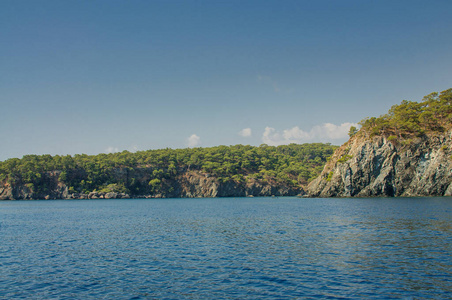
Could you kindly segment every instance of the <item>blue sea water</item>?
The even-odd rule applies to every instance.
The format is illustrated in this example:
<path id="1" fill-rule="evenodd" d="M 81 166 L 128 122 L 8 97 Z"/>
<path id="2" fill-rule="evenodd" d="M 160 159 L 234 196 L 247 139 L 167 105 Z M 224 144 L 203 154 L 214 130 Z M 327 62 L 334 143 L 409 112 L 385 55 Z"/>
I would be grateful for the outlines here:
<path id="1" fill-rule="evenodd" d="M 88 200 L 0 201 L 0 299 L 370 299 L 452 299 L 452 198 L 397 198 L 339 199 L 260 198 Z"/>

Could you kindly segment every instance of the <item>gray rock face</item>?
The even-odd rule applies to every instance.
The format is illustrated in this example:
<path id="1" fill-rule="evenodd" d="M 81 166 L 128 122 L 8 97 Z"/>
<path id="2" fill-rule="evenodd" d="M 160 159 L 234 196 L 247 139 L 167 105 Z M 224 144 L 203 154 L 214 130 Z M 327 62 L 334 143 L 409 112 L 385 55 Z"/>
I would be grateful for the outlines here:
<path id="1" fill-rule="evenodd" d="M 257 196 L 293 196 L 303 194 L 304 190 L 301 188 L 295 189 L 286 187 L 281 185 L 271 184 L 264 184 L 254 180 L 247 180 L 246 182 L 240 183 L 230 181 L 228 182 L 219 182 L 217 178 L 205 175 L 195 172 L 188 172 L 179 179 L 179 189 L 174 189 L 179 193 L 175 197 L 234 197 Z"/>
<path id="2" fill-rule="evenodd" d="M 403 145 L 389 141 L 383 137 L 365 138 L 356 136 L 336 150 L 331 160 L 327 164 L 319 177 L 308 185 L 308 194 L 312 197 L 359 197 L 382 196 L 437 196 L 452 195 L 452 130 L 440 135 L 432 135 L 417 139 L 407 145 Z"/>
<path id="3" fill-rule="evenodd" d="M 112 191 L 108 192 L 92 191 L 87 194 L 81 193 L 70 193 L 68 188 L 64 183 L 57 181 L 59 173 L 51 174 L 48 181 L 52 183 L 52 188 L 44 194 L 35 193 L 32 188 L 23 184 L 19 184 L 12 186 L 6 183 L 0 186 L 0 200 L 30 199 L 114 199 L 141 198 L 177 198 L 182 197 L 186 198 L 201 197 L 234 197 L 257 196 L 287 196 L 304 195 L 304 190 L 300 187 L 290 187 L 274 182 L 261 182 L 250 178 L 243 182 L 238 182 L 232 181 L 222 182 L 216 177 L 197 171 L 188 171 L 183 173 L 174 180 L 168 180 L 164 179 L 161 189 L 156 192 L 143 195 L 130 195 L 122 192 Z M 145 182 L 149 180 L 144 173 L 142 177 Z M 118 172 L 119 176 L 122 174 Z M 126 176 L 124 172 L 122 175 Z"/>

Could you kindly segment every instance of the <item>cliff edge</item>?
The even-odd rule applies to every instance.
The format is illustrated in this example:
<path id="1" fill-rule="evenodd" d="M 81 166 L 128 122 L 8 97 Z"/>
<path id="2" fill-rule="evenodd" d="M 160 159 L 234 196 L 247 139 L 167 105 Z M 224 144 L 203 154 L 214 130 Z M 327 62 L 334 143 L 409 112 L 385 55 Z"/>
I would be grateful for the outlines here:
<path id="1" fill-rule="evenodd" d="M 308 195 L 312 197 L 345 197 L 400 196 L 452 196 L 452 129 L 440 134 L 430 134 L 414 139 L 408 143 L 399 143 L 384 136 L 377 136 L 371 137 L 360 135 L 356 135 L 335 151 L 331 159 L 325 166 L 321 174 L 308 185 Z"/>
<path id="2" fill-rule="evenodd" d="M 15 200 L 22 199 L 26 200 L 41 199 L 111 199 L 138 198 L 182 198 L 215 197 L 246 197 L 269 196 L 292 196 L 305 194 L 303 188 L 290 186 L 282 183 L 257 180 L 251 178 L 243 182 L 237 182 L 233 181 L 223 182 L 217 178 L 209 174 L 198 171 L 191 171 L 185 172 L 173 179 L 164 179 L 157 190 L 143 194 L 135 193 L 117 189 L 117 184 L 112 184 L 102 190 L 96 190 L 89 192 L 77 192 L 71 191 L 65 183 L 57 180 L 62 171 L 54 171 L 44 175 L 47 188 L 45 192 L 36 191 L 34 187 L 29 184 L 21 184 L 11 185 L 7 183 L 0 185 L 0 200 Z M 136 178 L 143 181 L 149 181 L 149 177 L 145 175 L 146 171 L 141 174 L 135 174 Z M 119 169 L 117 173 L 121 173 Z"/>

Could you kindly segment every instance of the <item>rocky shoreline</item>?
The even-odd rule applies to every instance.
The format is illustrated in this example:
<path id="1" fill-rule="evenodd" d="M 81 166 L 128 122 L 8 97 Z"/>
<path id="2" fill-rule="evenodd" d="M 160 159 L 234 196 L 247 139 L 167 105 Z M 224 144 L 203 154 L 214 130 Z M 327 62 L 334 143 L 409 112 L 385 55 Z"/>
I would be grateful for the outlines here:
<path id="1" fill-rule="evenodd" d="M 216 177 L 200 172 L 190 171 L 182 174 L 175 180 L 163 181 L 161 192 L 150 194 L 135 194 L 113 191 L 106 192 L 98 191 L 93 191 L 89 193 L 71 193 L 66 185 L 58 180 L 59 173 L 55 172 L 49 175 L 48 182 L 54 185 L 50 193 L 38 193 L 28 186 L 23 184 L 14 186 L 6 185 L 0 187 L 0 200 L 7 200 L 68 199 L 117 199 L 140 198 L 194 198 L 233 197 L 285 196 L 301 196 L 305 194 L 303 187 L 291 187 L 275 182 L 265 182 L 249 178 L 244 182 L 220 182 Z"/>
<path id="2" fill-rule="evenodd" d="M 336 150 L 332 158 L 326 165 L 321 174 L 308 185 L 307 194 L 311 197 L 400 197 L 427 196 L 452 196 L 452 129 L 442 134 L 431 134 L 403 143 L 380 136 L 375 137 L 357 136 L 352 138 L 346 143 Z"/>
<path id="3" fill-rule="evenodd" d="M 148 194 L 134 194 L 115 188 L 83 193 L 71 192 L 67 185 L 60 180 L 61 171 L 54 171 L 43 174 L 47 188 L 46 192 L 37 192 L 31 184 L 16 184 L 12 186 L 5 181 L 0 187 L 0 200 L 67 199 L 116 199 L 139 198 L 189 198 L 287 196 L 314 197 L 405 197 L 428 196 L 452 196 L 452 129 L 442 133 L 434 133 L 406 141 L 399 141 L 382 136 L 369 137 L 364 134 L 355 135 L 347 142 L 336 150 L 319 176 L 307 186 L 288 185 L 273 179 L 260 180 L 250 176 L 240 181 L 225 181 L 200 170 L 185 170 L 172 179 L 162 179 L 158 190 Z M 148 182 L 149 170 L 141 168 L 135 171 L 134 176 L 143 182 Z M 115 173 L 119 182 L 126 182 L 130 173 L 118 168 Z"/>

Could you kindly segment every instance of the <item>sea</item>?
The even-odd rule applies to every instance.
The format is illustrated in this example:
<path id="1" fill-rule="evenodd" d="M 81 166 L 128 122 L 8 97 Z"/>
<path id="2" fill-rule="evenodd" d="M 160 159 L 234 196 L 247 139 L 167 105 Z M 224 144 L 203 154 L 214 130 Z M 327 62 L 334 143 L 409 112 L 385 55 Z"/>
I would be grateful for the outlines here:
<path id="1" fill-rule="evenodd" d="M 73 200 L 0 201 L 0 299 L 452 299 L 452 198 L 362 198 L 318 199 L 287 197 L 249 198 Z"/>

